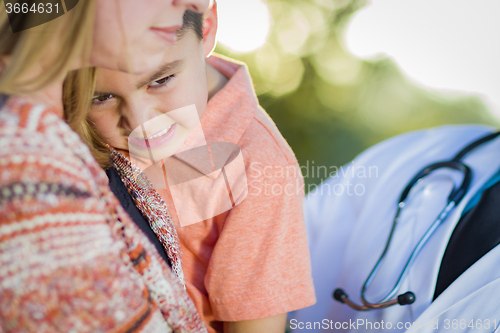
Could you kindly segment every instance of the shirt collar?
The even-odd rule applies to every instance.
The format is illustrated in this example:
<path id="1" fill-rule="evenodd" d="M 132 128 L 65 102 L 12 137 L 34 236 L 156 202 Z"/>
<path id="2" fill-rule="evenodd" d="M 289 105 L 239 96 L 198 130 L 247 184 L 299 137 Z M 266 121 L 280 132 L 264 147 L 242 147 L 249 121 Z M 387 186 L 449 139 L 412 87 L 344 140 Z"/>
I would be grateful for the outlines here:
<path id="1" fill-rule="evenodd" d="M 259 104 L 253 88 L 253 84 L 247 66 L 243 63 L 238 62 L 219 55 L 213 55 L 206 61 L 213 67 L 229 79 L 225 86 L 214 95 L 209 101 L 200 121 L 202 125 L 194 129 L 184 144 L 183 144 L 174 158 L 178 159 L 207 176 L 206 161 L 200 162 L 200 156 L 195 157 L 195 155 L 181 153 L 191 149 L 196 149 L 210 145 L 210 142 L 224 142 L 237 144 L 254 116 Z M 218 172 L 213 172 L 210 177 L 217 177 Z M 211 158 L 207 154 L 206 158 Z"/>

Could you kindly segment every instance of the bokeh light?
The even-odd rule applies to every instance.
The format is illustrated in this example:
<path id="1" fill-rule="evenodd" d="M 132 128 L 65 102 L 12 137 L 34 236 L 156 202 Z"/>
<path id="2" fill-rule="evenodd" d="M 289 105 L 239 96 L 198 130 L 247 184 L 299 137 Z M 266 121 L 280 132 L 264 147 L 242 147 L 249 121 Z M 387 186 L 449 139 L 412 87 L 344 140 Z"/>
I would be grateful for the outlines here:
<path id="1" fill-rule="evenodd" d="M 236 53 L 247 53 L 255 50 L 263 46 L 266 42 L 271 26 L 271 18 L 267 4 L 261 0 L 217 0 L 219 20 L 218 37 L 218 42 L 223 45 L 229 50 Z"/>
<path id="2" fill-rule="evenodd" d="M 387 138 L 410 131 L 443 125 L 472 123 L 499 126 L 500 122 L 491 112 L 491 106 L 486 102 L 500 99 L 499 23 L 494 16 L 499 13 L 498 0 L 366 0 L 267 0 L 267 6 L 260 0 L 218 0 L 220 24 L 219 44 L 216 51 L 247 63 L 259 100 L 293 150 L 300 164 L 332 167 L 348 163 L 363 150 Z M 306 192 L 324 179 L 305 173 Z M 260 30 L 271 22 L 270 29 Z"/>
<path id="3" fill-rule="evenodd" d="M 496 112 L 500 112 L 500 40 L 498 34 L 500 30 L 500 1 L 496 0 L 404 0 L 373 0 L 367 6 L 356 13 L 351 20 L 346 30 L 345 39 L 348 50 L 358 57 L 368 59 L 381 55 L 390 56 L 409 77 L 426 87 L 444 90 L 478 94 L 485 97 L 495 105 Z"/>

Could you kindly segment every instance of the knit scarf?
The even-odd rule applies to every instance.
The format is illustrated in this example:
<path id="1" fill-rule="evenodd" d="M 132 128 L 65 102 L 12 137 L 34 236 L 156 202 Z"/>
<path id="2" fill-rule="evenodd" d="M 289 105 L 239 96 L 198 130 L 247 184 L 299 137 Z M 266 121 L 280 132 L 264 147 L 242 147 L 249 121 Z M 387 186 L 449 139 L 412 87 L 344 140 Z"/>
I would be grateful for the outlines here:
<path id="1" fill-rule="evenodd" d="M 185 285 L 181 262 L 182 253 L 180 248 L 178 236 L 166 204 L 149 180 L 139 167 L 132 163 L 128 158 L 111 147 L 107 145 L 111 152 L 111 160 L 121 179 L 127 188 L 136 206 L 148 222 L 150 226 L 162 244 L 172 265 L 172 269 L 183 285 Z"/>

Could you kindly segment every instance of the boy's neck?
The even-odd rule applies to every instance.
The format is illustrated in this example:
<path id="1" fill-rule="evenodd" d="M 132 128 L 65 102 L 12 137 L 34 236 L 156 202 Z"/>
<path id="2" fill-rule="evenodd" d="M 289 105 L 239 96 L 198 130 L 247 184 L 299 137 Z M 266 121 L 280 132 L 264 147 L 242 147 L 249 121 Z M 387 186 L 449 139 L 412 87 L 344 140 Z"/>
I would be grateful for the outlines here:
<path id="1" fill-rule="evenodd" d="M 228 81 L 228 78 L 227 78 L 221 73 L 216 69 L 207 63 L 206 64 L 207 79 L 208 87 L 208 100 L 210 100 L 217 92 L 223 88 Z"/>

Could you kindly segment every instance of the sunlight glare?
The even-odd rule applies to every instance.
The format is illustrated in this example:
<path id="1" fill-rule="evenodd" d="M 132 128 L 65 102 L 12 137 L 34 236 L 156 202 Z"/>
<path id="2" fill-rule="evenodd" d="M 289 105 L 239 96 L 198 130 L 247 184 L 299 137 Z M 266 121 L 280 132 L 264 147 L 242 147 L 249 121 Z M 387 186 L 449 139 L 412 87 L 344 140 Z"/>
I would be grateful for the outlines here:
<path id="1" fill-rule="evenodd" d="M 500 21 L 498 17 L 500 10 L 500 2 L 496 0 L 374 0 L 354 15 L 346 30 L 345 43 L 348 50 L 357 57 L 367 59 L 382 55 L 391 57 L 408 76 L 424 86 L 452 92 L 473 93 L 486 98 L 484 99 L 497 114 L 500 110 Z"/>
<path id="2" fill-rule="evenodd" d="M 271 25 L 271 16 L 267 4 L 262 0 L 217 0 L 219 22 L 218 35 L 218 42 L 223 45 L 226 49 L 235 53 L 247 53 L 259 49 L 266 43 Z"/>

